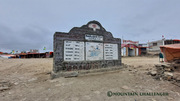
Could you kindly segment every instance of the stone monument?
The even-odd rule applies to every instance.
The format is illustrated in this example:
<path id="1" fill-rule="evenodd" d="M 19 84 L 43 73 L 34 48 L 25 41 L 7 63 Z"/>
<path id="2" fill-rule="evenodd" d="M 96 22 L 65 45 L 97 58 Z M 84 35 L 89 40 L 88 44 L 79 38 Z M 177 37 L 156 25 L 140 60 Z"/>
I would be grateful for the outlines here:
<path id="1" fill-rule="evenodd" d="M 55 32 L 54 37 L 53 47 L 54 47 L 53 68 L 53 74 L 56 75 L 60 72 L 72 71 L 79 70 L 88 70 L 93 69 L 110 68 L 113 66 L 121 65 L 121 39 L 119 38 L 114 38 L 112 34 L 104 29 L 102 25 L 97 21 L 91 21 L 87 23 L 87 24 L 80 27 L 75 27 L 70 30 L 69 33 L 59 32 Z"/>

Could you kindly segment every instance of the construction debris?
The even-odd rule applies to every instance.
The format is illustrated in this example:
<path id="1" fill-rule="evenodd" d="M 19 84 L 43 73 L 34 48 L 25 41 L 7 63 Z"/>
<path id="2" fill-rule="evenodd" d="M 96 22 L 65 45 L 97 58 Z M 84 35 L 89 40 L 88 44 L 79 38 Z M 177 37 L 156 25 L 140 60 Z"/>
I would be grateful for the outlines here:
<path id="1" fill-rule="evenodd" d="M 9 90 L 12 85 L 10 82 L 7 82 L 4 81 L 0 82 L 0 93 L 2 91 Z"/>
<path id="2" fill-rule="evenodd" d="M 155 67 L 156 69 L 149 72 L 147 73 L 152 76 L 156 79 L 158 80 L 165 79 L 163 80 L 173 81 L 179 83 L 180 83 L 180 59 L 177 59 L 172 62 L 168 64 L 161 64 L 155 65 Z"/>

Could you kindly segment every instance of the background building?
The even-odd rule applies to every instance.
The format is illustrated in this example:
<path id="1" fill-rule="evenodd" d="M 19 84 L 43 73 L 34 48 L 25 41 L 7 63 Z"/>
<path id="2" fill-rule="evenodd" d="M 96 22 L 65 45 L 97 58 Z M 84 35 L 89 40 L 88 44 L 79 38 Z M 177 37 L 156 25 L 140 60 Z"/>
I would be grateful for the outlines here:
<path id="1" fill-rule="evenodd" d="M 148 43 L 148 48 L 149 46 L 148 51 L 151 52 L 160 52 L 160 46 L 163 45 L 175 44 L 180 43 L 180 40 L 178 39 L 166 39 L 162 40 L 154 41 Z"/>
<path id="2" fill-rule="evenodd" d="M 139 51 L 138 47 L 139 43 L 138 41 L 124 40 L 123 39 L 123 44 L 121 44 L 121 56 L 138 56 L 139 55 Z"/>

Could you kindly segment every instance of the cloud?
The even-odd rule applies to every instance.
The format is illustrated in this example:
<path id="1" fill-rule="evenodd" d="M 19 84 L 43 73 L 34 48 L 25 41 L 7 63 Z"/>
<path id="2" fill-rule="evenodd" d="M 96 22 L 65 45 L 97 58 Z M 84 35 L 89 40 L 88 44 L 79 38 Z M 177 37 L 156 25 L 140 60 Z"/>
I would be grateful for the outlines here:
<path id="1" fill-rule="evenodd" d="M 110 0 L 112 1 L 106 0 L 57 0 L 50 1 L 48 0 L 18 0 L 14 1 L 10 0 L 1 0 L 0 3 L 0 50 L 4 49 L 9 50 L 19 50 L 40 49 L 45 46 L 47 49 L 52 50 L 53 48 L 53 34 L 56 32 L 69 32 L 70 29 L 74 27 L 79 27 L 83 25 L 92 20 L 98 20 L 106 30 L 112 32 L 114 37 L 122 38 L 129 40 L 140 41 L 140 43 L 144 43 L 149 41 L 160 40 L 162 35 L 164 35 L 166 39 L 174 39 L 172 38 L 180 39 L 180 32 L 179 28 L 180 22 L 180 11 L 179 0 L 175 0 L 171 1 L 167 0 Z"/>
<path id="2" fill-rule="evenodd" d="M 44 46 L 45 48 L 46 46 L 47 50 L 52 50 L 53 36 L 53 32 L 51 32 L 48 30 L 44 28 L 36 26 L 32 26 L 24 27 L 23 29 L 16 31 L 15 31 L 11 29 L 6 26 L 0 25 L 0 30 L 1 28 L 0 34 L 1 32 L 0 49 L 3 50 L 16 50 L 20 51 L 24 50 L 27 51 L 31 49 L 37 49 L 42 50 Z"/>

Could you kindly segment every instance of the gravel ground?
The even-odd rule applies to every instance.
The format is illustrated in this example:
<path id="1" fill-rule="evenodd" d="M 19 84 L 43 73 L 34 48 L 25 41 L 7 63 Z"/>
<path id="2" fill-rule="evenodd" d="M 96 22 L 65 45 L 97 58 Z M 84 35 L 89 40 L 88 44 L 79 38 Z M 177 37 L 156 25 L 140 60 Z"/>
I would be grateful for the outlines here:
<path id="1" fill-rule="evenodd" d="M 157 81 L 147 74 L 148 71 L 154 68 L 154 64 L 160 64 L 158 58 L 159 57 L 126 57 L 121 59 L 123 63 L 129 65 L 128 68 L 124 68 L 120 70 L 111 72 L 99 73 L 93 73 L 82 76 L 75 77 L 71 78 L 57 78 L 50 81 L 50 72 L 52 68 L 53 59 L 0 59 L 0 101 L 180 101 L 180 88 L 172 84 L 168 81 Z M 164 92 L 169 95 L 159 96 L 150 96 L 140 95 L 144 92 L 144 93 L 153 92 L 159 93 Z M 109 92 L 109 96 L 107 96 L 107 92 Z M 111 94 L 118 94 L 117 96 Z M 124 94 L 130 95 L 128 96 Z"/>

